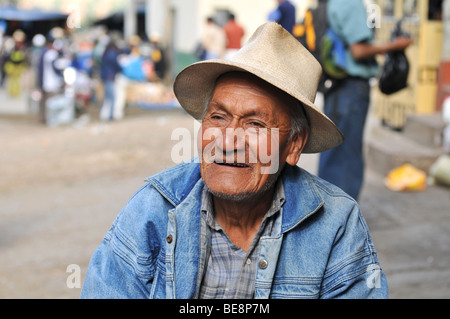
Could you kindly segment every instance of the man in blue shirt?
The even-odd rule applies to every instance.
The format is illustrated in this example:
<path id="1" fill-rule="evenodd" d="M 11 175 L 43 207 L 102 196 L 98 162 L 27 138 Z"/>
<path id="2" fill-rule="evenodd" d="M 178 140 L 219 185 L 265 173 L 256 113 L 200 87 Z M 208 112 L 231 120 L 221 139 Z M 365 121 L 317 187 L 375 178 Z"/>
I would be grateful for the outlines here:
<path id="1" fill-rule="evenodd" d="M 374 45 L 374 30 L 368 26 L 366 8 L 362 0 L 329 0 L 327 6 L 327 17 L 332 30 L 343 40 L 345 47 L 346 71 L 348 75 L 345 79 L 339 81 L 335 88 L 325 95 L 324 113 L 334 121 L 346 137 L 345 142 L 338 147 L 321 154 L 319 164 L 319 176 L 341 188 L 357 200 L 362 186 L 364 170 L 363 147 L 363 135 L 367 113 L 370 101 L 370 92 L 369 79 L 376 76 L 378 72 L 378 66 L 374 56 L 396 50 L 404 50 L 413 42 L 408 38 L 398 38 L 393 42 L 381 45 Z"/>
<path id="2" fill-rule="evenodd" d="M 294 26 L 296 22 L 296 9 L 294 5 L 290 1 L 286 0 L 277 0 L 278 4 L 277 9 L 272 12 L 269 16 L 269 21 L 273 21 L 278 23 L 289 32 L 292 34 Z"/>

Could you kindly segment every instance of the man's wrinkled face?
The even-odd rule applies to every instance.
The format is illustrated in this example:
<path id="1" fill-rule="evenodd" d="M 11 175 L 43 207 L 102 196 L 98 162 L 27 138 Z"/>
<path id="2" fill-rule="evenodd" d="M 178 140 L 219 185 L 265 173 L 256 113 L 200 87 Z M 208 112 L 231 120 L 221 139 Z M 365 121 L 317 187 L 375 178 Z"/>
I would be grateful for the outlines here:
<path id="1" fill-rule="evenodd" d="M 256 77 L 246 73 L 234 72 L 224 75 L 219 79 L 213 92 L 204 117 L 202 123 L 199 145 L 201 146 L 201 160 L 200 164 L 202 177 L 205 183 L 213 194 L 220 197 L 237 200 L 248 198 L 263 193 L 273 185 L 286 162 L 292 165 L 296 165 L 306 139 L 299 138 L 289 139 L 291 131 L 291 114 L 288 110 L 296 105 L 296 100 Z"/>

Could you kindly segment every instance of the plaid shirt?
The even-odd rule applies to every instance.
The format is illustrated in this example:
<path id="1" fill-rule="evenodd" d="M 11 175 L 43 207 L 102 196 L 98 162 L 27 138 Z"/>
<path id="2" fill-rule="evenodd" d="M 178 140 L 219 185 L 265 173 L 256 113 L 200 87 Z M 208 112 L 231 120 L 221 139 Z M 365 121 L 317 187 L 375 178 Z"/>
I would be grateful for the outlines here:
<path id="1" fill-rule="evenodd" d="M 251 245 L 247 252 L 234 245 L 220 225 L 214 220 L 214 212 L 212 195 L 205 186 L 202 193 L 201 224 L 201 236 L 202 244 L 200 269 L 197 287 L 200 287 L 198 294 L 199 299 L 248 299 L 253 298 L 255 287 L 255 278 L 258 264 L 259 244 L 260 238 L 271 234 L 275 214 L 279 212 L 285 201 L 283 186 L 281 182 L 277 182 L 276 186 L 276 190 L 271 208 L 267 212 Z"/>

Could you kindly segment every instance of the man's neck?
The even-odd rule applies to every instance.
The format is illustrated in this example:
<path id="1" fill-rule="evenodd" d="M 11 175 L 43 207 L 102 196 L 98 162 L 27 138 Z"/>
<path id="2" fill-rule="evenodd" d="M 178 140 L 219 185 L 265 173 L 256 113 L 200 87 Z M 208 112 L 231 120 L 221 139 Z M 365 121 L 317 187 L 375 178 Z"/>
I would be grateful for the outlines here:
<path id="1" fill-rule="evenodd" d="M 237 246 L 246 251 L 248 250 L 263 220 L 265 215 L 271 206 L 275 190 L 273 186 L 271 189 L 260 195 L 253 198 L 240 201 L 235 201 L 214 196 L 214 203 L 215 219 L 233 242 Z"/>

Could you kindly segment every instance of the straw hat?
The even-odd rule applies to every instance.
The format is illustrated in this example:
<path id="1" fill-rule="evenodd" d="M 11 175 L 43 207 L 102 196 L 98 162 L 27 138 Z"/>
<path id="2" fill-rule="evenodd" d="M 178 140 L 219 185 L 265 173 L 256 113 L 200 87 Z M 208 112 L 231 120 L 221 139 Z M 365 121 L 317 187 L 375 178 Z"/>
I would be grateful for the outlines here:
<path id="1" fill-rule="evenodd" d="M 302 102 L 308 117 L 311 129 L 308 142 L 303 151 L 305 153 L 314 153 L 321 152 L 334 147 L 343 142 L 344 136 L 331 120 L 322 113 L 314 104 L 317 89 L 322 70 L 317 60 L 288 32 L 278 24 L 274 22 L 269 22 L 260 26 L 245 45 L 235 54 L 231 60 L 208 60 L 192 64 L 180 72 L 174 82 L 174 93 L 183 108 L 196 119 L 200 119 L 203 113 L 206 102 L 210 95 L 215 84 L 215 80 L 222 74 L 232 71 L 242 71 L 251 73 L 280 89 Z"/>

